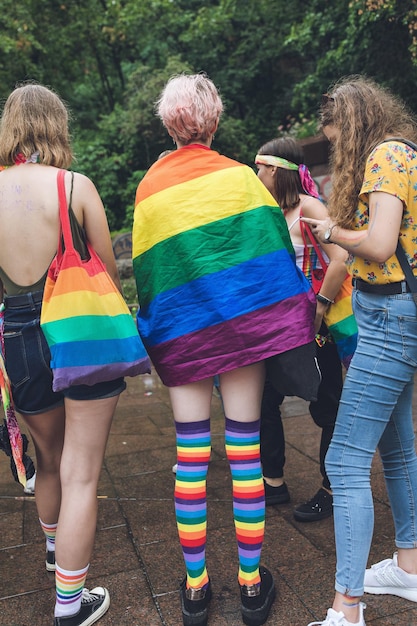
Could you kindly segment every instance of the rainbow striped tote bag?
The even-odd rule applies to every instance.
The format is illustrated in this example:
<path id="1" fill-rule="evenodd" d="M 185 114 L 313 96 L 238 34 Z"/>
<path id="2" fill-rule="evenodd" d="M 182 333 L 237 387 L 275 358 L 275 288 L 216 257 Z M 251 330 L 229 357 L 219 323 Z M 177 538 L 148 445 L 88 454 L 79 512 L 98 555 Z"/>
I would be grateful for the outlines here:
<path id="1" fill-rule="evenodd" d="M 357 338 L 358 330 L 356 321 L 353 313 L 351 300 L 352 296 L 352 283 L 350 275 L 347 274 L 333 303 L 326 311 L 323 318 L 337 348 L 340 359 L 345 368 L 348 369 L 357 345 Z M 321 282 L 327 269 L 327 263 L 315 238 L 308 225 L 304 222 L 300 221 L 300 227 L 305 247 L 308 245 L 307 238 L 313 247 L 320 262 L 323 272 Z M 321 284 L 318 280 L 315 284 L 313 279 L 313 287 L 316 293 L 319 291 Z"/>
<path id="2" fill-rule="evenodd" d="M 53 374 L 53 390 L 57 391 L 79 384 L 91 385 L 125 376 L 133 376 L 150 372 L 150 361 L 127 305 L 108 273 L 103 263 L 88 241 L 87 246 L 90 259 L 82 260 L 73 243 L 64 184 L 65 170 L 58 170 L 58 194 L 62 236 L 60 234 L 57 253 L 49 269 L 44 291 L 40 323 L 51 352 L 51 367 Z"/>

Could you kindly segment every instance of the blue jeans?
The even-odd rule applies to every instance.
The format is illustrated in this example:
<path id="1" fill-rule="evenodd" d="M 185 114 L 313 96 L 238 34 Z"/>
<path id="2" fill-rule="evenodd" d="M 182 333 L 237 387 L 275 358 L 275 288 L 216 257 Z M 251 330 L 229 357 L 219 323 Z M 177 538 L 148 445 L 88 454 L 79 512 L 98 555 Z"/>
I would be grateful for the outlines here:
<path id="1" fill-rule="evenodd" d="M 362 596 L 365 571 L 373 534 L 374 512 L 370 481 L 371 465 L 377 446 L 382 460 L 387 490 L 395 526 L 395 541 L 398 548 L 417 548 L 417 458 L 415 449 L 412 415 L 413 380 L 417 367 L 417 307 L 409 293 L 391 296 L 376 295 L 354 290 L 352 298 L 353 308 L 359 329 L 358 344 L 346 377 L 333 436 L 326 458 L 326 469 L 329 476 L 333 493 L 337 565 L 335 589 L 341 593 L 353 596 Z"/>

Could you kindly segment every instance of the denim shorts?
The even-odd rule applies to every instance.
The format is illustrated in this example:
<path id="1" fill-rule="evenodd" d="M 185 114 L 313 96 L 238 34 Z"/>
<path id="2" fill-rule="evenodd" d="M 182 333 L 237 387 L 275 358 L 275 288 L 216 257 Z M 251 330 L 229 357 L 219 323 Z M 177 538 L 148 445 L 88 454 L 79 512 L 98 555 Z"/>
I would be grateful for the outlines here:
<path id="1" fill-rule="evenodd" d="M 127 387 L 123 378 L 96 384 L 91 386 L 81 385 L 72 386 L 60 392 L 53 392 L 52 387 L 53 376 L 50 367 L 50 353 L 48 345 L 40 326 L 40 315 L 43 291 L 39 291 L 22 295 L 5 297 L 4 328 L 4 336 L 6 369 L 11 382 L 13 401 L 16 411 L 23 414 L 32 415 L 43 413 L 63 404 L 65 398 L 76 400 L 94 400 L 118 395 Z"/>

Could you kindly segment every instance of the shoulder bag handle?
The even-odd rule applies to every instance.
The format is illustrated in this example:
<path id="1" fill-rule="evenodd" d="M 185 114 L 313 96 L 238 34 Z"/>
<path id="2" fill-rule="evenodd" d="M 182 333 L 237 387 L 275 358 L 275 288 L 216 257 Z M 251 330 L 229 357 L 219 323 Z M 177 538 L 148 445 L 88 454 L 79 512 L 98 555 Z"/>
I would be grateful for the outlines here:
<path id="1" fill-rule="evenodd" d="M 328 264 L 324 258 L 322 251 L 308 224 L 304 222 L 300 219 L 300 229 L 304 245 L 306 249 L 308 246 L 307 238 L 308 238 L 316 253 L 321 265 L 324 273 L 327 270 Z M 300 211 L 300 218 L 303 216 L 302 211 Z"/>
<path id="2" fill-rule="evenodd" d="M 62 245 L 62 238 L 63 240 L 66 251 L 74 251 L 74 247 L 70 223 L 67 200 L 66 197 L 65 180 L 66 170 L 59 169 L 57 175 L 57 181 L 60 221 L 62 237 L 60 233 L 58 248 L 58 254 L 61 256 L 63 252 Z M 74 175 L 71 171 L 71 197 L 72 195 L 73 179 Z"/>

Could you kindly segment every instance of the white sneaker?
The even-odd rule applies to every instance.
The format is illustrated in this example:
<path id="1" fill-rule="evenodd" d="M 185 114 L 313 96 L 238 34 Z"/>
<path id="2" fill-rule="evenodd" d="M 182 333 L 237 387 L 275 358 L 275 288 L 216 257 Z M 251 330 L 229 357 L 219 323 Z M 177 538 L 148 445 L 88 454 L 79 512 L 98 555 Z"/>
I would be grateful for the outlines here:
<path id="1" fill-rule="evenodd" d="M 34 495 L 35 491 L 36 471 L 31 478 L 26 480 L 26 485 L 24 488 L 24 493 L 31 495 Z"/>
<path id="2" fill-rule="evenodd" d="M 360 613 L 360 617 L 359 622 L 352 623 L 347 620 L 343 612 L 337 612 L 333 609 L 329 607 L 326 618 L 324 621 L 316 622 L 312 622 L 307 626 L 366 626 L 364 620 L 363 611 L 367 606 L 361 601 L 359 607 Z"/>
<path id="3" fill-rule="evenodd" d="M 364 589 L 366 593 L 375 594 L 390 594 L 398 596 L 417 603 L 417 575 L 409 574 L 398 566 L 398 553 L 395 552 L 392 559 L 387 559 L 375 564 L 369 569 L 366 570 L 365 574 Z"/>

